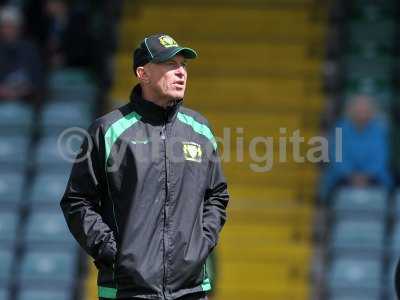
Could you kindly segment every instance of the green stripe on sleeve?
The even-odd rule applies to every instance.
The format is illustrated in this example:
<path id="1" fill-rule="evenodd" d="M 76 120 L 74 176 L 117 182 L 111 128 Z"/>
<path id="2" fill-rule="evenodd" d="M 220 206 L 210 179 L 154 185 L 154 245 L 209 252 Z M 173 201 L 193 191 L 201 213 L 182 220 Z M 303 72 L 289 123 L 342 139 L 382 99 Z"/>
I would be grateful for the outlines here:
<path id="1" fill-rule="evenodd" d="M 113 288 L 111 288 L 99 286 L 98 289 L 98 297 L 101 298 L 116 299 L 117 293 L 117 289 Z"/>
<path id="2" fill-rule="evenodd" d="M 203 291 L 210 291 L 212 289 L 210 280 L 209 278 L 205 278 L 201 286 Z"/>
<path id="3" fill-rule="evenodd" d="M 112 147 L 123 132 L 133 125 L 142 118 L 141 117 L 141 116 L 135 112 L 131 112 L 133 113 L 128 114 L 112 124 L 107 130 L 105 136 L 105 156 L 106 162 L 107 162 L 111 152 Z"/>
<path id="4" fill-rule="evenodd" d="M 178 113 L 177 117 L 179 121 L 192 127 L 192 128 L 195 132 L 204 136 L 208 139 L 209 139 L 213 146 L 216 151 L 217 147 L 217 143 L 214 136 L 211 131 L 207 126 L 196 121 L 194 118 L 183 113 L 178 112 Z"/>

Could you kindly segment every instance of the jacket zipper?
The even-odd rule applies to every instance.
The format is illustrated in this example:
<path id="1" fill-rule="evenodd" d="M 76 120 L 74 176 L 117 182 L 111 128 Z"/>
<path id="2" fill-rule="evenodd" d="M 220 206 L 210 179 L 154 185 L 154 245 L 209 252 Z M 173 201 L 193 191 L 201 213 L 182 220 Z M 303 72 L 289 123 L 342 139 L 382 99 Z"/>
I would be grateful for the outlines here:
<path id="1" fill-rule="evenodd" d="M 168 181 L 167 174 L 168 176 L 167 168 L 166 137 L 167 139 L 166 132 L 166 121 L 163 125 L 161 135 L 161 139 L 163 140 L 164 146 L 164 157 L 165 179 L 165 196 L 163 214 L 164 218 L 163 227 L 163 250 L 164 248 L 163 257 L 163 285 L 162 290 L 164 299 L 166 299 L 165 291 L 166 283 L 166 272 L 167 256 L 166 258 L 167 251 L 165 239 L 166 231 L 167 216 L 166 207 L 168 199 Z"/>

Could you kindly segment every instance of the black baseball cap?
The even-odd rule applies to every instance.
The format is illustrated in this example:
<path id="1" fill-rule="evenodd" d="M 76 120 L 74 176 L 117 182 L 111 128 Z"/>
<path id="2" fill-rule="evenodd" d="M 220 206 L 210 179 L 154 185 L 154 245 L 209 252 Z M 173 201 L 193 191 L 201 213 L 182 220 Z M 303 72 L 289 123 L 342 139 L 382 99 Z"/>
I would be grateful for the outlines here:
<path id="1" fill-rule="evenodd" d="M 166 34 L 157 34 L 146 37 L 134 51 L 133 58 L 133 62 L 135 74 L 137 68 L 146 64 L 150 62 L 154 63 L 158 63 L 166 61 L 170 59 L 179 53 L 184 57 L 188 59 L 193 59 L 197 57 L 196 51 L 192 49 L 187 47 L 183 47 L 179 46 L 177 42 L 170 36 Z"/>

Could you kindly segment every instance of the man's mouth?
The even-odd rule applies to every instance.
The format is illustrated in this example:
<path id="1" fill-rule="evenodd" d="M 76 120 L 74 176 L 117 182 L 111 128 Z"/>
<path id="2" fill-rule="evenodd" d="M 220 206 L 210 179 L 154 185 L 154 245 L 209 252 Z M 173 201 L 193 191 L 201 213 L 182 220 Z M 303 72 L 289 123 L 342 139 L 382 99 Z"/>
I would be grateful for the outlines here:
<path id="1" fill-rule="evenodd" d="M 177 81 L 176 82 L 175 80 L 174 85 L 177 85 L 183 87 L 185 83 L 185 81 L 181 80 Z"/>

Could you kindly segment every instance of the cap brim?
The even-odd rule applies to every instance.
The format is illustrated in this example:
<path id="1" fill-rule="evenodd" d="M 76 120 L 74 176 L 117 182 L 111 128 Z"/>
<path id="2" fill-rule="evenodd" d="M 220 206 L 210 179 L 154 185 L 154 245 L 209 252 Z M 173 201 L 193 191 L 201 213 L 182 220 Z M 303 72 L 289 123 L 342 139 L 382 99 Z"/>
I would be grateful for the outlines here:
<path id="1" fill-rule="evenodd" d="M 176 55 L 179 54 L 181 54 L 184 58 L 189 59 L 194 59 L 198 56 L 195 50 L 192 49 L 187 47 L 175 47 L 170 51 L 159 57 L 152 60 L 154 62 L 163 62 L 170 59 Z"/>

